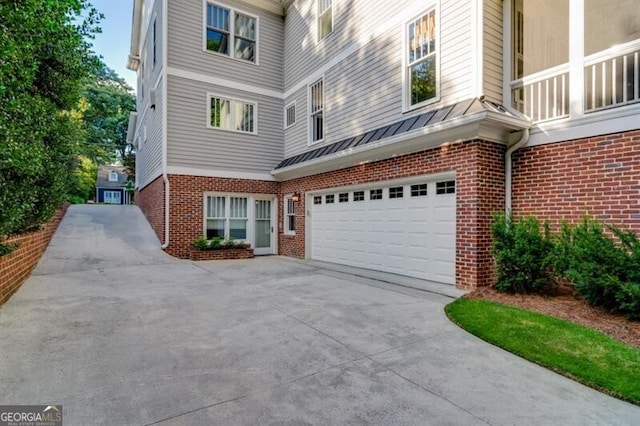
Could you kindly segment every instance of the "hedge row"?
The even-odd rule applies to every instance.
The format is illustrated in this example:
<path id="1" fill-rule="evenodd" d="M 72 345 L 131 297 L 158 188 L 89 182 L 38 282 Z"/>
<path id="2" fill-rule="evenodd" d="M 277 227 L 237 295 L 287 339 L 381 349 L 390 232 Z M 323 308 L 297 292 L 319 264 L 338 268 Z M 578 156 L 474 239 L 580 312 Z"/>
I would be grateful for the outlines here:
<path id="1" fill-rule="evenodd" d="M 550 294 L 555 292 L 560 281 L 567 281 L 591 305 L 603 307 L 613 312 L 619 312 L 631 319 L 640 319 L 640 240 L 634 232 L 621 229 L 613 225 L 605 225 L 589 217 L 575 225 L 563 224 L 558 232 L 552 232 L 547 224 L 542 224 L 534 217 L 526 217 L 517 222 L 502 214 L 496 214 L 492 226 L 492 249 L 497 268 L 496 289 L 504 292 Z"/>

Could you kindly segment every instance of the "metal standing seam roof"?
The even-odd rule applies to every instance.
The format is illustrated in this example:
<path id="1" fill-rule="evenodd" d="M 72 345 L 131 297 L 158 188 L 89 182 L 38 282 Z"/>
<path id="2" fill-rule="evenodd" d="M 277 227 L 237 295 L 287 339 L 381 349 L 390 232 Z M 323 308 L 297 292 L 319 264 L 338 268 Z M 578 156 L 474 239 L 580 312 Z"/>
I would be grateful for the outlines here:
<path id="1" fill-rule="evenodd" d="M 499 104 L 490 101 L 474 98 L 441 108 L 429 111 L 361 134 L 354 137 L 349 138 L 286 158 L 277 165 L 274 170 L 276 170 L 326 156 L 334 153 L 351 149 L 422 128 L 431 125 L 470 115 L 484 111 L 489 111 L 507 115 L 511 117 L 518 117 Z"/>

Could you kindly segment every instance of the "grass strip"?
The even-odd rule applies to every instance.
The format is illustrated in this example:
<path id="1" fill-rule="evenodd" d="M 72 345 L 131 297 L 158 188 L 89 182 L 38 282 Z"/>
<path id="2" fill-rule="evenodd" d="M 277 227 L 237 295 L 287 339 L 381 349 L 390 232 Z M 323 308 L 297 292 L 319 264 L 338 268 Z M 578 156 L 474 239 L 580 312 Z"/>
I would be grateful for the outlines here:
<path id="1" fill-rule="evenodd" d="M 461 298 L 446 306 L 445 311 L 452 321 L 467 331 L 490 343 L 610 395 L 640 405 L 640 350 L 615 340 L 595 330 L 557 318 L 489 301 Z"/>

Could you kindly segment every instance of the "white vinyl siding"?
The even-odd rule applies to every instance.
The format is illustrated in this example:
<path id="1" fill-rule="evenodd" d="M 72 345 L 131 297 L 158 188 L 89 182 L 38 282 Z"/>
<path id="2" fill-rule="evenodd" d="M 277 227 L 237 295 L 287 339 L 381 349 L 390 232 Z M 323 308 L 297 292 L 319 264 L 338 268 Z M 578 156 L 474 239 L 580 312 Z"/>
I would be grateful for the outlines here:
<path id="1" fill-rule="evenodd" d="M 333 0 L 317 0 L 317 11 L 318 15 L 317 20 L 317 27 L 318 41 L 321 41 L 333 32 L 333 23 L 334 19 L 333 14 Z"/>
<path id="2" fill-rule="evenodd" d="M 292 126 L 296 123 L 296 103 L 294 102 L 285 107 L 285 129 L 286 129 Z"/>
<path id="3" fill-rule="evenodd" d="M 219 97 L 214 95 L 208 95 L 208 108 L 209 126 L 218 129 L 256 134 L 257 130 L 255 124 L 257 107 L 255 103 Z"/>
<path id="4" fill-rule="evenodd" d="M 309 143 L 313 144 L 321 142 L 324 140 L 324 80 L 320 79 L 309 86 L 309 99 L 310 105 L 309 112 L 310 110 L 309 121 Z"/>
<path id="5" fill-rule="evenodd" d="M 284 197 L 284 202 L 285 216 L 284 233 L 288 235 L 295 235 L 295 231 L 296 227 L 295 225 L 296 217 L 296 203 L 293 199 L 291 195 Z"/>
<path id="6" fill-rule="evenodd" d="M 268 173 L 283 159 L 283 100 L 253 93 L 237 91 L 224 87 L 168 75 L 168 92 L 167 135 L 168 139 L 167 152 L 167 162 L 169 167 L 189 168 L 203 170 L 257 173 Z M 222 131 L 209 125 L 210 116 L 208 92 L 217 97 L 228 99 L 241 98 L 253 100 L 259 107 L 256 113 L 257 122 L 253 125 L 257 133 L 240 133 L 232 131 Z"/>
<path id="7" fill-rule="evenodd" d="M 282 17 L 243 2 L 240 13 L 245 16 L 254 16 L 258 19 L 256 28 L 257 48 L 256 64 L 243 60 L 230 60 L 230 55 L 215 54 L 206 49 L 206 1 L 182 0 L 173 0 L 166 2 L 168 9 L 168 59 L 169 75 L 174 70 L 186 71 L 211 78 L 218 78 L 230 80 L 268 90 L 282 91 L 283 47 L 283 31 L 284 23 Z M 162 31 L 158 30 L 159 46 L 162 46 L 161 41 Z M 231 4 L 221 0 L 220 5 Z M 277 124 L 281 128 L 282 119 Z"/>
<path id="8" fill-rule="evenodd" d="M 438 67 L 436 14 L 433 8 L 407 23 L 406 60 L 406 77 L 407 109 L 423 105 L 437 98 L 438 94 Z"/>
<path id="9" fill-rule="evenodd" d="M 258 23 L 257 17 L 250 15 L 212 3 L 207 3 L 206 8 L 205 47 L 207 51 L 213 52 L 249 62 L 257 63 L 257 45 Z"/>

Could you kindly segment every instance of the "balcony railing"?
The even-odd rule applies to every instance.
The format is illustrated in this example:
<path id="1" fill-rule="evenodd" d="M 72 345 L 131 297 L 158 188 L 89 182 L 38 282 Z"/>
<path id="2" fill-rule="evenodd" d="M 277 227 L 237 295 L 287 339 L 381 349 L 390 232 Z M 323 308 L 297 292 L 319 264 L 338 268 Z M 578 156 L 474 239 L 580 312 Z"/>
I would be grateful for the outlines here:
<path id="1" fill-rule="evenodd" d="M 535 122 L 550 120 L 568 116 L 569 112 L 569 72 L 567 66 L 561 66 L 535 75 L 528 78 L 521 79 L 512 83 L 512 104 L 514 108 L 526 115 Z"/>
<path id="2" fill-rule="evenodd" d="M 621 106 L 640 101 L 639 87 L 640 83 L 640 50 L 636 46 L 634 50 L 621 53 L 614 57 L 602 57 L 601 53 L 586 59 L 584 68 L 585 76 L 585 92 L 584 106 L 585 112 L 590 112 L 608 108 Z"/>
<path id="3" fill-rule="evenodd" d="M 609 108 L 619 107 L 640 101 L 640 41 L 636 40 L 621 47 L 612 48 L 585 58 L 583 66 L 584 82 L 583 104 L 585 114 Z M 528 116 L 534 123 L 568 117 L 570 110 L 570 99 L 575 102 L 580 100 L 569 93 L 569 80 L 575 69 L 571 69 L 568 63 L 511 82 L 512 107 Z"/>

